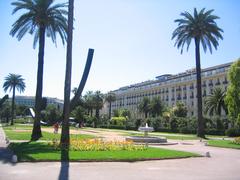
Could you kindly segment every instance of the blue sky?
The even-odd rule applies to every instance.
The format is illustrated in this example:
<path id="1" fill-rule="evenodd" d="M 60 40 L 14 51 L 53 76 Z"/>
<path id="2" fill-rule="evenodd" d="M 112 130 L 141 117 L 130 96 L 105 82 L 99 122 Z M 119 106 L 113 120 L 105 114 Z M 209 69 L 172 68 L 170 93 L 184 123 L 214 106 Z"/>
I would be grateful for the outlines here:
<path id="1" fill-rule="evenodd" d="M 86 59 L 88 48 L 95 49 L 94 59 L 85 90 L 100 90 L 104 93 L 131 84 L 153 79 L 157 76 L 162 74 L 169 73 L 175 74 L 186 70 L 195 67 L 194 45 L 192 44 L 188 52 L 185 52 L 181 55 L 179 50 L 175 47 L 171 37 L 173 31 L 178 25 L 173 21 L 179 17 L 180 13 L 184 11 L 188 11 L 192 13 L 194 6 L 198 9 L 204 8 L 215 10 L 213 14 L 217 15 L 221 18 L 217 22 L 218 26 L 224 30 L 223 37 L 225 38 L 219 42 L 220 45 L 217 51 L 213 50 L 213 54 L 202 52 L 201 57 L 202 68 L 216 65 L 233 61 L 240 57 L 240 13 L 239 9 L 240 5 L 240 0 L 147 0 L 75 0 L 75 18 L 74 27 L 72 83 L 72 88 L 77 86 L 81 78 Z M 4 78 L 10 73 L 21 74 L 25 80 L 26 86 L 26 90 L 22 95 L 34 96 L 36 88 L 37 60 L 38 49 L 33 49 L 33 36 L 27 35 L 20 41 L 9 35 L 10 30 L 12 25 L 21 13 L 11 15 L 12 11 L 11 0 L 0 1 L 1 20 L 0 21 L 1 26 L 0 35 L 1 41 L 0 48 L 1 52 L 0 61 L 0 85 L 2 86 L 4 82 Z M 46 41 L 43 88 L 43 96 L 63 98 L 66 56 L 66 46 L 63 46 L 59 40 L 56 47 L 49 39 Z M 5 94 L 2 88 L 0 90 L 0 98 Z"/>

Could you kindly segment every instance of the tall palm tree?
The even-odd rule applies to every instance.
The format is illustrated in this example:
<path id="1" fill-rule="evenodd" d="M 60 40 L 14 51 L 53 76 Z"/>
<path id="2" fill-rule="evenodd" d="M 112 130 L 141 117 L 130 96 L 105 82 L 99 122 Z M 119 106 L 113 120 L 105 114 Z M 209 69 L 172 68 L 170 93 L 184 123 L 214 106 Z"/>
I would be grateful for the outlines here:
<path id="1" fill-rule="evenodd" d="M 14 119 L 15 103 L 15 91 L 17 88 L 17 91 L 21 92 L 19 93 L 24 92 L 26 86 L 25 85 L 24 79 L 23 79 L 21 75 L 15 74 L 10 73 L 6 78 L 5 76 L 5 81 L 3 85 L 4 91 L 6 92 L 8 90 L 13 92 L 12 96 L 12 100 L 11 115 L 11 125 L 13 125 L 14 124 L 13 119 Z"/>
<path id="2" fill-rule="evenodd" d="M 61 139 L 61 160 L 63 161 L 67 161 L 69 160 L 69 156 L 68 152 L 70 144 L 69 127 L 70 104 L 71 82 L 72 62 L 72 48 L 73 30 L 74 4 L 74 0 L 69 0 L 68 13 L 68 17 L 67 42 L 67 47 L 66 66 L 65 78 L 64 95 L 64 99 L 63 118 L 62 128 Z"/>
<path id="3" fill-rule="evenodd" d="M 111 92 L 110 92 L 106 95 L 105 99 L 109 104 L 109 119 L 111 119 L 111 110 L 112 102 L 116 101 L 116 97 L 115 93 Z"/>
<path id="4" fill-rule="evenodd" d="M 184 45 L 186 45 L 188 50 L 192 40 L 194 40 L 195 44 L 195 55 L 196 63 L 197 85 L 198 119 L 198 127 L 197 136 L 205 138 L 204 131 L 204 125 L 202 113 L 202 97 L 201 80 L 201 76 L 200 53 L 200 44 L 202 44 L 203 49 L 205 53 L 209 49 L 212 54 L 212 45 L 216 50 L 218 46 L 218 40 L 223 38 L 221 34 L 224 31 L 218 27 L 215 20 L 219 19 L 219 17 L 211 14 L 214 10 L 205 11 L 205 8 L 201 9 L 199 13 L 194 7 L 194 14 L 192 15 L 188 12 L 181 13 L 182 19 L 176 19 L 175 22 L 178 23 L 178 27 L 174 31 L 172 35 L 172 39 L 176 38 L 175 46 L 181 49 L 181 54 L 183 51 Z"/>
<path id="5" fill-rule="evenodd" d="M 67 5 L 66 3 L 57 4 L 53 4 L 54 0 L 19 0 L 11 4 L 15 7 L 12 14 L 14 14 L 20 10 L 23 10 L 24 12 L 17 20 L 13 25 L 10 33 L 12 36 L 16 36 L 19 41 L 28 31 L 31 35 L 34 34 L 34 38 L 33 45 L 35 49 L 37 42 L 39 47 L 38 58 L 37 83 L 35 101 L 35 116 L 34 125 L 32 133 L 32 140 L 37 140 L 42 136 L 40 124 L 40 117 L 42 96 L 43 82 L 43 73 L 44 57 L 45 37 L 47 34 L 47 37 L 51 37 L 52 41 L 56 44 L 56 37 L 58 33 L 60 35 L 63 45 L 67 37 L 67 17 L 66 19 L 67 12 L 65 9 Z"/>
<path id="6" fill-rule="evenodd" d="M 145 114 L 145 118 L 149 117 L 148 116 L 149 111 L 150 113 L 150 102 L 149 98 L 145 97 L 144 97 L 142 101 L 140 103 L 138 107 L 139 111 Z"/>
<path id="7" fill-rule="evenodd" d="M 221 116 L 222 110 L 223 109 L 227 114 L 227 109 L 226 105 L 224 101 L 225 95 L 226 97 L 226 92 L 220 88 L 218 87 L 216 87 L 210 95 L 206 97 L 205 102 L 204 100 L 205 108 L 205 112 L 210 114 L 209 115 L 217 114 L 215 115 Z"/>
<path id="8" fill-rule="evenodd" d="M 95 115 L 97 120 L 99 120 L 99 114 L 100 116 L 99 112 L 101 108 L 102 110 L 103 104 L 104 95 L 99 91 L 96 91 L 94 94 L 93 98 L 94 106 L 94 107 L 96 111 Z"/>

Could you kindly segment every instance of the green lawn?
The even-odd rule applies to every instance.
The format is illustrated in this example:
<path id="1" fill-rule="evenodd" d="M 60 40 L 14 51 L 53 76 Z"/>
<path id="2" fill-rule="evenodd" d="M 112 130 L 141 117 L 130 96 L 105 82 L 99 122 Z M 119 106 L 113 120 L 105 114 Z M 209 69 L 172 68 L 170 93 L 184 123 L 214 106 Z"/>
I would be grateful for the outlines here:
<path id="1" fill-rule="evenodd" d="M 240 149 L 240 145 L 238 145 L 231 142 L 233 141 L 229 140 L 209 140 L 208 143 L 209 146 L 221 147 L 225 148 L 229 148 Z"/>
<path id="2" fill-rule="evenodd" d="M 128 151 L 124 150 L 118 151 L 69 151 L 70 161 L 134 161 L 141 160 L 162 159 L 180 158 L 195 157 L 199 157 L 200 155 L 194 153 L 186 152 L 171 150 L 156 148 L 147 148 L 146 150 Z M 60 161 L 61 152 L 48 145 L 47 143 L 29 142 L 24 143 L 11 143 L 9 147 L 18 157 L 19 161 Z"/>
<path id="3" fill-rule="evenodd" d="M 30 140 L 31 138 L 31 131 L 28 131 L 28 130 L 24 132 L 12 130 L 9 130 L 4 128 L 6 135 L 10 140 Z M 39 140 L 45 140 L 50 141 L 54 139 L 60 139 L 60 134 L 61 133 L 57 134 L 46 132 L 43 131 L 42 133 L 43 137 Z M 88 135 L 81 135 L 83 134 L 75 135 L 71 134 L 70 137 L 73 138 L 82 139 L 93 138 L 96 136 Z"/>

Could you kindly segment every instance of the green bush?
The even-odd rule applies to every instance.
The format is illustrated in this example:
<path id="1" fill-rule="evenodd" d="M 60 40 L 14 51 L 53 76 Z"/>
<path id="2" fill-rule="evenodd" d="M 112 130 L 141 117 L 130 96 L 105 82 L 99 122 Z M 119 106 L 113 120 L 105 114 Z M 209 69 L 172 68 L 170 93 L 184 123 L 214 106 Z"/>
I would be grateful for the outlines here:
<path id="1" fill-rule="evenodd" d="M 236 137 L 233 142 L 235 144 L 236 144 L 240 145 L 240 137 Z"/>
<path id="2" fill-rule="evenodd" d="M 238 128 L 229 128 L 231 129 L 227 129 L 225 132 L 226 135 L 230 137 L 235 137 L 240 136 L 240 129 Z"/>
<path id="3" fill-rule="evenodd" d="M 125 126 L 126 124 L 126 118 L 124 117 L 112 117 L 110 123 L 110 124 L 120 126 Z"/>
<path id="4" fill-rule="evenodd" d="M 212 129 L 207 129 L 205 130 L 206 134 L 213 135 L 225 135 L 225 131 L 224 130 Z"/>

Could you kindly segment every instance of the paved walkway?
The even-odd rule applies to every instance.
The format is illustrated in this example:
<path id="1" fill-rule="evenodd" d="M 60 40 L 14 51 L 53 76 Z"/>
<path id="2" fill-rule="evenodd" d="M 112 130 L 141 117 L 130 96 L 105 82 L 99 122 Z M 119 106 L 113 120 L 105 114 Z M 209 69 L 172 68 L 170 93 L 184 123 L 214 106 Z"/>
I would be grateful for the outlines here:
<path id="1" fill-rule="evenodd" d="M 168 180 L 240 180 L 240 150 L 220 148 L 205 146 L 203 142 L 195 141 L 179 141 L 177 145 L 165 146 L 161 146 L 162 148 L 166 148 L 182 150 L 193 152 L 197 152 L 203 155 L 207 152 L 210 152 L 211 157 L 190 158 L 184 159 L 149 161 L 131 163 L 121 162 L 111 162 L 89 163 L 64 163 L 52 162 L 30 163 L 19 163 L 15 164 L 7 163 L 1 160 L 0 163 L 0 180 L 40 180 L 44 179 L 57 180 L 76 180 L 120 180 L 160 180 L 158 179 Z M 6 146 L 3 132 L 0 126 L 0 147 L 4 149 Z M 0 153 L 3 154 L 7 151 L 1 151 Z"/>

